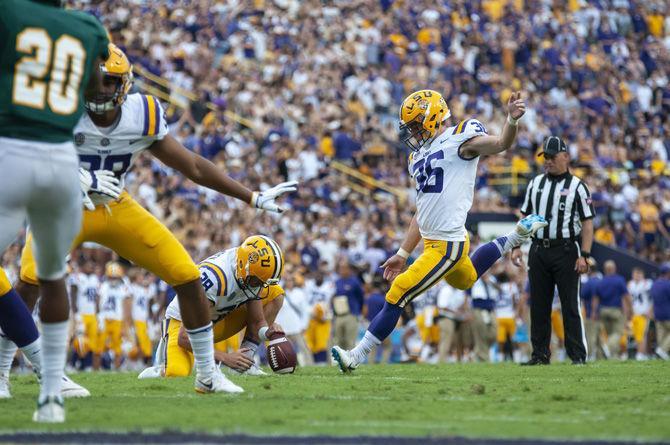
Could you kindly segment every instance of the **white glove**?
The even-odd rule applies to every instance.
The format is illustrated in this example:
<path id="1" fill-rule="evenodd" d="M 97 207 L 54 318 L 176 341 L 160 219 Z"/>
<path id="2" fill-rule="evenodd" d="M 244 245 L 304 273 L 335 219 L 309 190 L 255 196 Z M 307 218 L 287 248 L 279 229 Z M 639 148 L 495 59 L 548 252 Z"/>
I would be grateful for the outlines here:
<path id="1" fill-rule="evenodd" d="M 119 180 L 112 171 L 104 170 L 89 171 L 79 167 L 79 172 L 80 184 L 83 195 L 83 202 L 86 209 L 91 210 L 95 210 L 95 206 L 88 195 L 88 193 L 93 192 L 109 196 L 113 199 L 117 199 L 122 191 L 119 185 Z"/>
<path id="2" fill-rule="evenodd" d="M 285 193 L 296 191 L 298 183 L 297 181 L 287 181 L 279 184 L 263 192 L 253 192 L 251 201 L 251 205 L 256 208 L 270 211 L 278 213 L 282 213 L 284 210 L 275 203 L 275 199 Z"/>

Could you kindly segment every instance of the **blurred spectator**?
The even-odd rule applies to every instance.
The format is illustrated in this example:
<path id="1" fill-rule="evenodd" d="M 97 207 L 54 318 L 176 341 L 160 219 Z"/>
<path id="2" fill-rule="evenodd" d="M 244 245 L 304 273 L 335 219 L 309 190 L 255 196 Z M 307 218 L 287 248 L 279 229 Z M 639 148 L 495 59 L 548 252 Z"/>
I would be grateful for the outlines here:
<path id="1" fill-rule="evenodd" d="M 670 358 L 668 354 L 670 351 L 670 264 L 666 263 L 661 267 L 661 276 L 653 283 L 650 293 L 653 304 L 653 314 L 656 325 L 657 335 L 657 347 L 655 351 L 660 357 L 666 360 Z"/>
<path id="2" fill-rule="evenodd" d="M 625 325 L 631 318 L 631 301 L 629 292 L 627 288 L 625 279 L 620 275 L 616 273 L 616 265 L 613 261 L 609 260 L 604 263 L 604 276 L 596 285 L 593 297 L 594 314 L 600 325 L 607 337 L 607 348 L 606 355 L 610 358 L 618 358 L 620 339 L 624 332 Z"/>

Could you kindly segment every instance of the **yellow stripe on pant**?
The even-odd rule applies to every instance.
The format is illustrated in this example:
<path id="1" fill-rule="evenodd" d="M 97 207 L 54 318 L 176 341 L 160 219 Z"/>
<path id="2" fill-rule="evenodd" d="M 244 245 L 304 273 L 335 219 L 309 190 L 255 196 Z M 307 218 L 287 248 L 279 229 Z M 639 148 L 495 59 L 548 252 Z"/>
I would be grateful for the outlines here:
<path id="1" fill-rule="evenodd" d="M 0 297 L 3 296 L 9 292 L 12 288 L 12 286 L 6 274 L 2 268 L 0 268 Z"/>
<path id="2" fill-rule="evenodd" d="M 459 289 L 469 289 L 477 279 L 477 273 L 468 256 L 469 248 L 469 238 L 463 241 L 424 240 L 424 251 L 406 270 L 395 278 L 386 296 L 386 302 L 402 307 L 437 283 L 443 277 L 450 285 Z"/>

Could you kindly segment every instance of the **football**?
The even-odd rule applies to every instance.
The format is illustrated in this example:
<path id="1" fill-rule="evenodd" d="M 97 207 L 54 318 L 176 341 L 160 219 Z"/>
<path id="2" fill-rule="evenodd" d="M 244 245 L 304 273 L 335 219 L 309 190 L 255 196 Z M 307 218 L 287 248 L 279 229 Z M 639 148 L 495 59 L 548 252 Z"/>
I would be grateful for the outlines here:
<path id="1" fill-rule="evenodd" d="M 291 343 L 283 334 L 278 333 L 270 337 L 267 349 L 267 356 L 268 362 L 274 373 L 285 374 L 293 373 L 297 365 L 297 357 L 294 349 Z"/>

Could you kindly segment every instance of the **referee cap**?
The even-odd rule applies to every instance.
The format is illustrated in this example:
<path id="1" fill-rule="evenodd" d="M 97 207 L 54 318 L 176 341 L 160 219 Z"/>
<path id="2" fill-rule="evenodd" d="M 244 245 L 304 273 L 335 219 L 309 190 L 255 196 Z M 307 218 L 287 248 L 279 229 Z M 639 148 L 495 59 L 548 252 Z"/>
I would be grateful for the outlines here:
<path id="1" fill-rule="evenodd" d="M 544 155 L 550 155 L 554 156 L 561 152 L 567 152 L 567 147 L 564 141 L 557 136 L 552 135 L 545 139 L 543 146 L 543 151 L 537 155 L 539 156 Z"/>

